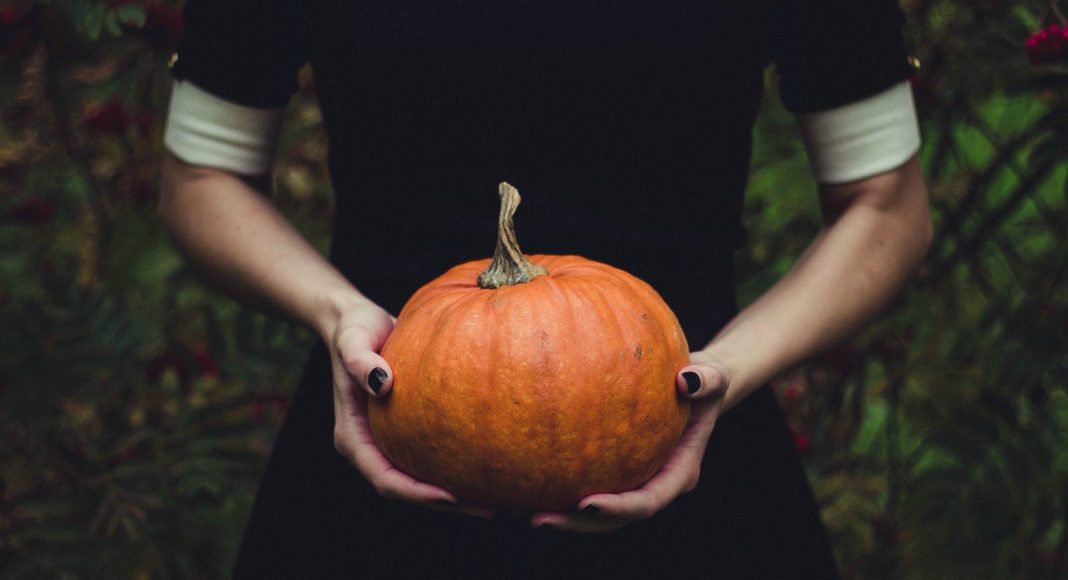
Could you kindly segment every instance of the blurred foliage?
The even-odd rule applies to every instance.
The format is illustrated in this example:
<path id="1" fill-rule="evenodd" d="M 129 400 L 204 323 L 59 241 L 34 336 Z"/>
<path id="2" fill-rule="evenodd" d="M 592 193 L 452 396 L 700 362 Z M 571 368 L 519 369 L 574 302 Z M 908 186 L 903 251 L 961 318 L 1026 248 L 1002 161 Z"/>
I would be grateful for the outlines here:
<path id="1" fill-rule="evenodd" d="M 258 314 L 204 289 L 179 258 L 155 213 L 161 134 L 170 82 L 167 67 L 183 27 L 176 2 L 145 0 L 54 0 L 0 5 L 0 578 L 213 578 L 227 575 L 263 464 L 312 338 L 306 331 Z M 925 138 L 922 156 L 932 192 L 936 239 L 923 271 L 883 318 L 860 337 L 781 377 L 775 384 L 814 484 L 846 578 L 1068 578 L 1068 286 L 1068 66 L 1047 38 L 1031 65 L 1024 47 L 1029 36 L 1061 18 L 1054 4 L 992 0 L 904 0 L 914 54 L 922 64 L 913 82 Z M 788 268 L 820 225 L 819 207 L 792 119 L 776 99 L 774 76 L 770 74 L 745 212 L 753 243 L 738 256 L 743 302 L 754 298 Z M 303 75 L 301 93 L 291 102 L 274 175 L 274 199 L 317 246 L 326 247 L 333 199 L 325 167 L 326 147 L 310 74 Z"/>
<path id="2" fill-rule="evenodd" d="M 861 578 L 1068 578 L 1068 448 L 1064 439 L 1068 416 L 1068 208 L 1068 61 L 1029 63 L 1024 41 L 1039 29 L 1063 18 L 1053 5 L 1037 2 L 968 1 L 904 1 L 916 57 L 922 64 L 913 81 L 925 141 L 921 155 L 931 189 L 936 238 L 922 272 L 883 319 L 858 338 L 779 380 L 776 384 L 808 466 L 845 576 Z M 747 208 L 753 243 L 742 261 L 743 298 L 752 299 L 788 268 L 820 221 L 813 185 L 800 185 L 806 164 L 791 121 L 774 100 L 769 98 L 758 129 L 759 140 Z"/>

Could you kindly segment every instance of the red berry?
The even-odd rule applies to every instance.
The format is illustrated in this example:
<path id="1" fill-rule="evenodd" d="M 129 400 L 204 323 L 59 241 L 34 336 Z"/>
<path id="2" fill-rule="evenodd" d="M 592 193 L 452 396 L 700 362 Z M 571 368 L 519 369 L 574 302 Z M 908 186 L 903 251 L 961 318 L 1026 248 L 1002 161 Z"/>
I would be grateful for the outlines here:
<path id="1" fill-rule="evenodd" d="M 219 378 L 219 371 L 217 363 L 205 346 L 201 345 L 196 345 L 191 348 L 192 355 L 199 374 L 206 377 L 215 378 Z"/>
<path id="2" fill-rule="evenodd" d="M 9 8 L 0 8 L 0 28 L 10 26 L 16 23 L 19 18 L 19 14 L 15 9 Z"/>
<path id="3" fill-rule="evenodd" d="M 103 133 L 122 134 L 130 127 L 133 121 L 133 116 L 121 101 L 113 99 L 90 110 L 85 117 L 85 124 L 91 130 Z"/>
<path id="4" fill-rule="evenodd" d="M 1025 41 L 1025 50 L 1031 64 L 1036 65 L 1051 64 L 1068 61 L 1068 28 L 1058 24 L 1052 24 L 1032 35 Z"/>
<path id="5" fill-rule="evenodd" d="M 143 29 L 147 42 L 159 50 L 170 51 L 176 50 L 180 43 L 184 29 L 184 21 L 182 12 L 163 4 L 151 4 L 146 7 L 146 20 Z"/>
<path id="6" fill-rule="evenodd" d="M 0 57 L 5 53 L 9 54 L 19 52 L 29 44 L 34 38 L 34 27 L 25 26 L 23 15 L 11 8 L 0 8 Z"/>
<path id="7" fill-rule="evenodd" d="M 792 434 L 794 445 L 798 452 L 802 454 L 806 454 L 810 451 L 812 446 L 810 437 L 805 434 L 798 431 L 793 431 Z"/>

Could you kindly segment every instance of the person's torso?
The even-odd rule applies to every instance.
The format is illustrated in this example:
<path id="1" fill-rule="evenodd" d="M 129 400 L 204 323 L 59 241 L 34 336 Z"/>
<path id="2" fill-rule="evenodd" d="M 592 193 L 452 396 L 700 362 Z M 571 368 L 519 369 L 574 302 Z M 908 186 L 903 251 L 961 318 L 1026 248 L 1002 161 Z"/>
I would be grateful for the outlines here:
<path id="1" fill-rule="evenodd" d="M 497 182 L 510 181 L 524 196 L 516 220 L 520 244 L 526 253 L 578 254 L 626 269 L 656 287 L 687 326 L 692 339 L 702 339 L 734 309 L 730 254 L 742 240 L 741 201 L 747 175 L 752 125 L 760 99 L 766 55 L 757 32 L 756 3 L 687 0 L 607 2 L 373 0 L 311 2 L 308 8 L 308 48 L 330 142 L 331 171 L 338 196 L 333 259 L 360 289 L 396 313 L 413 290 L 456 263 L 490 256 L 494 246 L 498 211 Z"/>

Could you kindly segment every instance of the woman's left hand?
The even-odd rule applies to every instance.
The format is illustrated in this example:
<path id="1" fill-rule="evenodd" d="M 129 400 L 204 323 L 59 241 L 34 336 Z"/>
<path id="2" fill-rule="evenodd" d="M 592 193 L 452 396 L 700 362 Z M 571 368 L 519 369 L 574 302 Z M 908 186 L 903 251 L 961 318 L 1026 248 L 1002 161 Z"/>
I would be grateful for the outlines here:
<path id="1" fill-rule="evenodd" d="M 530 523 L 535 527 L 547 526 L 559 530 L 579 532 L 608 532 L 613 531 L 633 521 L 652 517 L 682 494 L 693 490 L 698 483 L 703 455 L 716 421 L 723 408 L 724 395 L 730 382 L 730 375 L 726 366 L 703 351 L 691 352 L 691 364 L 680 371 L 676 377 L 676 385 L 683 397 L 693 399 L 689 421 L 678 444 L 659 471 L 639 489 L 615 494 L 595 494 L 584 498 L 578 503 L 576 513 L 544 512 L 533 515 Z"/>

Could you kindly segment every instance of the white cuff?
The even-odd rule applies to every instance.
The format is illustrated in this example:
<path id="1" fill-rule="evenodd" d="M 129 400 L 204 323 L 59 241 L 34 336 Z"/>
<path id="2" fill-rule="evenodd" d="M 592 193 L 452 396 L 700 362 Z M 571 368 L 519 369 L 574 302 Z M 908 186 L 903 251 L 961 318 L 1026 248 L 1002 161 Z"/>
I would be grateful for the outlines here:
<path id="1" fill-rule="evenodd" d="M 921 138 L 910 85 L 906 80 L 883 92 L 867 98 L 832 110 L 797 115 L 803 140 L 817 181 L 828 184 L 844 183 L 869 177 L 901 166 L 919 149 Z"/>
<path id="2" fill-rule="evenodd" d="M 283 110 L 248 107 L 225 100 L 201 89 L 188 81 L 175 81 L 173 88 L 163 143 L 172 154 L 189 164 L 226 170 L 245 175 L 261 175 L 270 170 Z"/>

